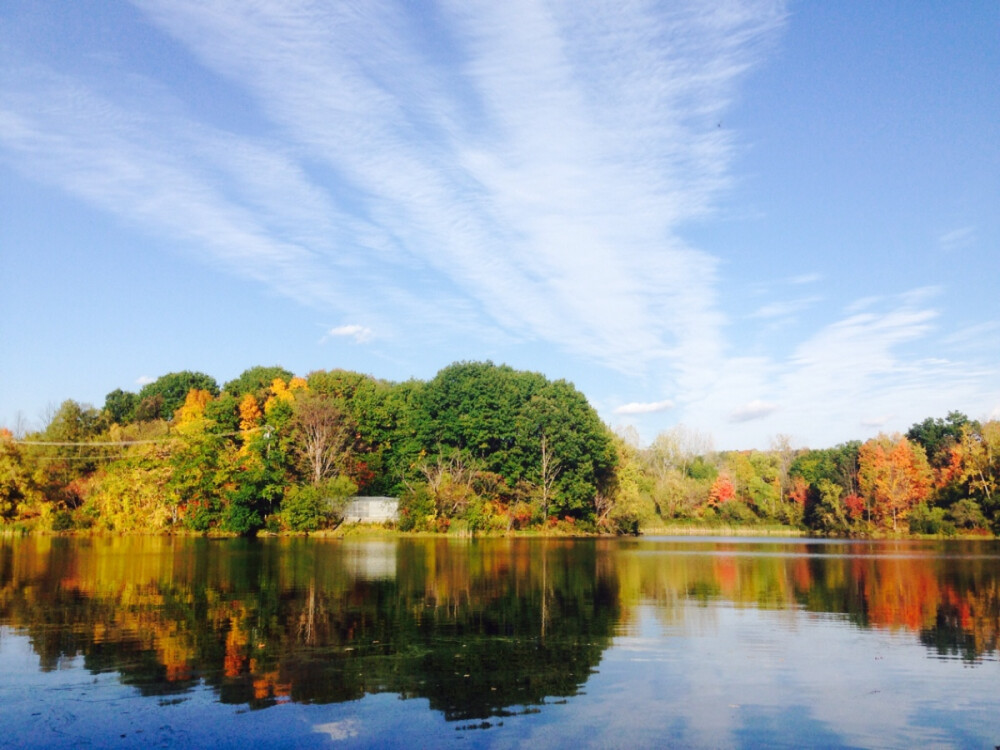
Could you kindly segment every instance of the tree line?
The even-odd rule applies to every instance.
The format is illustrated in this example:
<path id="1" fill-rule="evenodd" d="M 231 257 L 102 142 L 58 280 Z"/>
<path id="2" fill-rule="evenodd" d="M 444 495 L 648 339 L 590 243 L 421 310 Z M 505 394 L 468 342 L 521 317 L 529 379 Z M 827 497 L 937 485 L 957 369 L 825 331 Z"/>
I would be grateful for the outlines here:
<path id="1" fill-rule="evenodd" d="M 1000 420 L 977 422 L 954 410 L 944 418 L 928 418 L 914 425 L 904 434 L 881 434 L 865 442 L 852 441 L 827 449 L 795 449 L 784 436 L 773 440 L 770 450 L 713 453 L 710 438 L 680 427 L 663 433 L 646 449 L 632 449 L 640 491 L 649 499 L 661 519 L 683 522 L 697 521 L 735 525 L 777 523 L 823 535 L 860 536 L 909 533 L 913 534 L 1000 533 Z"/>
<path id="2" fill-rule="evenodd" d="M 430 380 L 395 383 L 344 370 L 316 371 L 302 378 L 281 367 L 252 367 L 221 387 L 207 374 L 187 371 L 166 374 L 135 393 L 117 390 L 108 394 L 102 409 L 65 400 L 42 430 L 15 440 L 8 430 L 0 440 L 0 519 L 55 530 L 82 528 L 126 532 L 180 529 L 252 534 L 264 529 L 306 531 L 338 524 L 346 498 L 359 493 L 400 497 L 400 528 L 444 531 L 454 524 L 471 531 L 504 531 L 555 523 L 588 530 L 635 530 L 639 520 L 626 507 L 599 498 L 613 498 L 617 457 L 614 438 L 582 394 L 568 382 L 485 362 L 452 364 Z"/>
<path id="3" fill-rule="evenodd" d="M 428 381 L 391 382 L 344 370 L 319 370 L 300 378 L 282 367 L 252 367 L 221 387 L 209 374 L 187 371 L 168 373 L 134 393 L 118 389 L 108 394 L 101 409 L 67 399 L 37 432 L 17 436 L 0 429 L 0 523 L 54 531 L 88 529 L 122 532 L 187 531 L 253 534 L 263 530 L 311 531 L 338 525 L 347 499 L 357 494 L 398 496 L 400 529 L 502 533 L 525 529 L 627 533 L 662 525 L 752 526 L 779 525 L 830 535 L 989 533 L 1000 531 L 1000 421 L 976 422 L 957 412 L 916 424 L 904 435 L 888 435 L 820 450 L 794 448 L 786 437 L 776 439 L 769 450 L 715 452 L 710 438 L 678 425 L 642 448 L 634 436 L 611 432 L 573 384 L 489 362 L 461 362 L 448 366 Z"/>

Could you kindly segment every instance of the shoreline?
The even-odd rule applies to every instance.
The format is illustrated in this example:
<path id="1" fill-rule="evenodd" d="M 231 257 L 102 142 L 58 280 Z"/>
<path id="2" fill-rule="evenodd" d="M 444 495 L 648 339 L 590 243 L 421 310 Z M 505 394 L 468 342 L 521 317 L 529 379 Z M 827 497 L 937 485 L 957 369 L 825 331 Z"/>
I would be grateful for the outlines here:
<path id="1" fill-rule="evenodd" d="M 260 532 L 255 538 L 312 538 L 330 540 L 347 539 L 366 540 L 383 539 L 432 538 L 461 540 L 484 539 L 634 539 L 658 537 L 765 538 L 889 541 L 953 540 L 962 541 L 996 541 L 999 537 L 994 534 L 895 534 L 858 537 L 838 536 L 818 536 L 801 529 L 771 526 L 757 527 L 744 526 L 662 525 L 643 528 L 635 535 L 622 535 L 580 532 L 570 533 L 543 529 L 511 532 L 460 532 L 403 531 L 378 525 L 352 524 L 329 529 L 306 532 Z M 242 538 L 237 533 L 206 533 L 177 530 L 158 532 L 127 532 L 84 530 L 53 531 L 41 529 L 15 528 L 0 526 L 0 539 L 32 537 L 69 538 L 173 537 L 218 540 Z"/>

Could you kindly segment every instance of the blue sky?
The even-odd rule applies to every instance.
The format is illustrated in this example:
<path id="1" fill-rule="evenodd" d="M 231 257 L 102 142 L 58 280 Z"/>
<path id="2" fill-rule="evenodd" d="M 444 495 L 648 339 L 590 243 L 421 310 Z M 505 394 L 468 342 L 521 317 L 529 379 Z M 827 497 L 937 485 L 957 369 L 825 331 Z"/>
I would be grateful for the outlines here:
<path id="1" fill-rule="evenodd" d="M 645 441 L 677 424 L 711 435 L 717 448 L 765 447 L 779 434 L 815 448 L 891 431 L 956 408 L 975 418 L 1000 417 L 1000 85 L 1000 5 L 991 0 L 961 3 L 599 2 L 340 2 L 201 0 L 76 1 L 7 0 L 0 8 L 0 262 L 0 424 L 40 424 L 48 407 L 68 398 L 101 406 L 106 394 L 182 368 L 205 371 L 223 383 L 254 364 L 280 364 L 298 373 L 341 367 L 389 379 L 428 378 L 452 361 L 490 359 L 575 382 L 611 426 L 634 426 Z"/>

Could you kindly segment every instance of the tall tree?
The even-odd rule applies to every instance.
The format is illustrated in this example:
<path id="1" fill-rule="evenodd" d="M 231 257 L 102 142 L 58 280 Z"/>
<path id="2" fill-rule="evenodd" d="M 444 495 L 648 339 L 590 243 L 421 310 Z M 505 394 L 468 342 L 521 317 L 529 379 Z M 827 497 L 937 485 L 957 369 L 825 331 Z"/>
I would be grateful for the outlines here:
<path id="1" fill-rule="evenodd" d="M 1000 420 L 990 420 L 978 426 L 967 427 L 962 437 L 963 474 L 971 495 L 977 499 L 993 520 L 994 528 L 1000 530 Z"/>
<path id="2" fill-rule="evenodd" d="M 135 417 L 135 412 L 139 402 L 137 394 L 125 391 L 119 388 L 107 394 L 103 410 L 109 421 L 113 423 L 124 424 L 130 423 Z"/>
<path id="3" fill-rule="evenodd" d="M 14 440 L 13 434 L 5 428 L 0 428 L 0 521 L 11 520 L 17 515 L 20 503 L 26 499 L 30 492 L 30 476 L 24 465 L 20 450 Z"/>
<path id="4" fill-rule="evenodd" d="M 923 448 L 910 442 L 906 437 L 899 435 L 881 435 L 862 444 L 859 454 L 859 477 L 862 492 L 870 502 L 873 519 L 883 527 L 891 520 L 892 531 L 897 531 L 899 521 L 904 519 L 910 508 L 926 499 L 931 487 L 931 473 Z"/>
<path id="5" fill-rule="evenodd" d="M 908 439 L 922 446 L 931 465 L 938 468 L 948 463 L 950 459 L 950 449 L 961 443 L 963 431 L 967 426 L 975 426 L 964 413 L 957 411 L 952 411 L 943 419 L 926 418 L 923 422 L 914 424 L 905 435 Z"/>
<path id="6" fill-rule="evenodd" d="M 296 449 L 307 467 L 311 483 L 317 485 L 333 474 L 335 469 L 342 467 L 352 444 L 353 432 L 351 424 L 344 413 L 330 398 L 317 393 L 307 392 L 295 399 L 292 424 Z"/>

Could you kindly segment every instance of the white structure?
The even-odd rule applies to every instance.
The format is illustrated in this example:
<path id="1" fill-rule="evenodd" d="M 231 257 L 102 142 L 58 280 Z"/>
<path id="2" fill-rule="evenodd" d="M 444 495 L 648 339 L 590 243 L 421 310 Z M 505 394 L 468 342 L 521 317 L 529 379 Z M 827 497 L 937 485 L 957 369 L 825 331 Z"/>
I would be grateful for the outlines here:
<path id="1" fill-rule="evenodd" d="M 374 523 L 378 524 L 390 521 L 394 522 L 398 520 L 398 499 L 390 497 L 355 497 L 350 500 L 344 510 L 344 523 Z"/>

